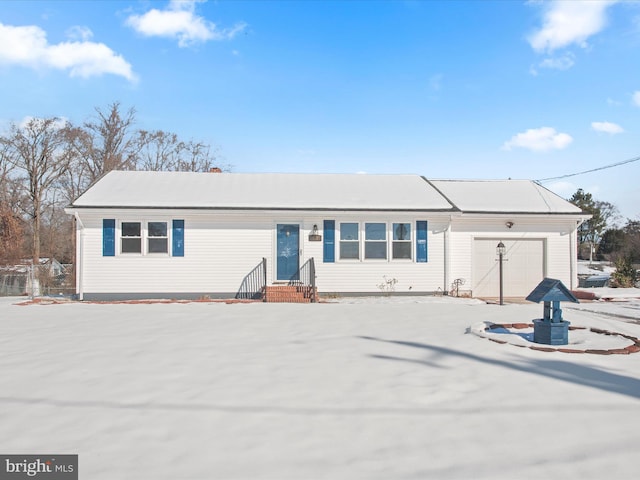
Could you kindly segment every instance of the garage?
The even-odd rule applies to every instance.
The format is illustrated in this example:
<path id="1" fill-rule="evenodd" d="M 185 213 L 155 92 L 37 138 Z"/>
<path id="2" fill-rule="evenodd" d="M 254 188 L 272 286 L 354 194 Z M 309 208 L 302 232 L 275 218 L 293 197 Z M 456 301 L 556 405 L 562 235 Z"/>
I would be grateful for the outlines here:
<path id="1" fill-rule="evenodd" d="M 499 263 L 496 251 L 497 244 L 502 241 L 506 248 L 503 264 L 503 288 L 505 297 L 526 297 L 538 284 L 544 277 L 545 243 L 543 239 L 516 239 L 512 240 L 496 238 L 476 238 L 473 242 L 473 297 L 498 297 L 500 285 L 499 280 Z"/>

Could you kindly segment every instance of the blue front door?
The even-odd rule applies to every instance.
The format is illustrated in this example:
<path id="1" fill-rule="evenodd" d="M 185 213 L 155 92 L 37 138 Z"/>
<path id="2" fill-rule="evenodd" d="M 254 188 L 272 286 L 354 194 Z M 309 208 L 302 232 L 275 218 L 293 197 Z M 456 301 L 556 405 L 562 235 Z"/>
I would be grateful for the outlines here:
<path id="1" fill-rule="evenodd" d="M 280 281 L 298 280 L 299 262 L 299 225 L 295 224 L 277 224 L 277 263 L 276 261 L 277 270 L 276 279 Z"/>

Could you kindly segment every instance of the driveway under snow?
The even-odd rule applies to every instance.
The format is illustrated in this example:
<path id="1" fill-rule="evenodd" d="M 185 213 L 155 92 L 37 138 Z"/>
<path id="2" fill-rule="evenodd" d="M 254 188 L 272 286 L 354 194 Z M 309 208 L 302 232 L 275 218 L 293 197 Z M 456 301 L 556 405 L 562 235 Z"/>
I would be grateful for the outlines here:
<path id="1" fill-rule="evenodd" d="M 25 454 L 78 453 L 81 479 L 260 479 L 537 478 L 588 479 L 636 476 L 640 434 L 640 353 L 608 356 L 541 352 L 493 342 L 469 332 L 481 322 L 507 323 L 528 322 L 542 315 L 541 304 L 499 306 L 452 298 L 416 298 L 399 301 L 376 300 L 307 305 L 194 303 L 188 304 L 118 305 L 79 304 L 18 306 L 0 298 L 0 452 Z M 565 309 L 565 318 L 575 326 L 595 327 L 640 337 L 640 325 L 587 311 Z"/>

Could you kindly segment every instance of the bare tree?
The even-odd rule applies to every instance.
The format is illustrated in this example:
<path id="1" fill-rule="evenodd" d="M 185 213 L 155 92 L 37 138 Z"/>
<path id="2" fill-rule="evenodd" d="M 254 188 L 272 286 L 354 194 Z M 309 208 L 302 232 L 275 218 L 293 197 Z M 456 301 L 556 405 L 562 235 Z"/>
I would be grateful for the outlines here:
<path id="1" fill-rule="evenodd" d="M 218 158 L 209 145 L 191 140 L 187 142 L 180 140 L 177 134 L 160 130 L 152 131 L 139 130 L 137 139 L 138 161 L 137 166 L 138 170 L 157 171 L 178 171 L 207 172 L 215 166 L 227 172 L 231 167 L 227 165 L 219 166 Z"/>
<path id="2" fill-rule="evenodd" d="M 177 166 L 180 162 L 180 158 L 184 148 L 184 144 L 175 133 L 171 133 L 160 130 L 152 131 L 140 130 L 137 137 L 138 149 L 138 159 L 137 166 L 139 170 L 154 171 L 173 171 L 177 170 Z"/>
<path id="3" fill-rule="evenodd" d="M 69 167 L 65 172 L 58 180 L 58 185 L 63 194 L 66 204 L 70 204 L 83 193 L 94 180 L 93 176 L 89 168 L 90 163 L 84 155 L 84 149 L 79 147 L 85 143 L 88 133 L 80 127 L 74 127 L 69 125 L 64 131 L 68 148 L 69 160 Z"/>
<path id="4" fill-rule="evenodd" d="M 114 102 L 105 109 L 95 108 L 97 116 L 85 122 L 82 127 L 69 128 L 67 135 L 79 159 L 79 164 L 74 166 L 73 172 L 75 176 L 71 183 L 82 186 L 80 190 L 84 191 L 89 185 L 106 173 L 112 170 L 128 170 L 135 169 L 137 150 L 136 135 L 133 129 L 135 122 L 135 110 L 132 108 L 122 114 L 119 102 Z"/>
<path id="5" fill-rule="evenodd" d="M 12 174 L 14 169 L 13 163 L 9 162 L 8 156 L 9 148 L 7 144 L 0 139 L 0 264 L 16 263 L 22 257 L 23 237 L 23 222 L 20 216 L 21 197 L 20 186 Z"/>
<path id="6" fill-rule="evenodd" d="M 70 156 L 66 141 L 65 131 L 66 123 L 55 117 L 41 119 L 33 118 L 20 126 L 12 123 L 9 136 L 0 137 L 0 142 L 3 146 L 6 161 L 24 174 L 22 186 L 28 201 L 25 209 L 30 220 L 32 232 L 32 244 L 31 253 L 34 264 L 38 264 L 40 257 L 40 235 L 42 216 L 51 192 L 57 182 L 65 173 L 69 167 Z"/>
<path id="7" fill-rule="evenodd" d="M 223 162 L 216 148 L 213 152 L 210 145 L 192 140 L 184 144 L 184 151 L 179 164 L 176 170 L 180 171 L 207 172 L 216 167 L 223 171 L 231 171 L 232 165 Z"/>
<path id="8" fill-rule="evenodd" d="M 4 205 L 8 199 L 9 184 L 12 180 L 10 175 L 14 167 L 13 163 L 9 161 L 8 157 L 9 151 L 9 147 L 5 142 L 0 140 L 0 205 Z"/>

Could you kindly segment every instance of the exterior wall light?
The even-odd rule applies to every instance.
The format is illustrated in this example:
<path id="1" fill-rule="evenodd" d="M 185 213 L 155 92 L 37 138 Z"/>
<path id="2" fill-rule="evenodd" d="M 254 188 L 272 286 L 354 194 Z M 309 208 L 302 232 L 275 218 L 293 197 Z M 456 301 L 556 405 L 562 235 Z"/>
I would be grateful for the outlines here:
<path id="1" fill-rule="evenodd" d="M 320 241 L 322 240 L 322 236 L 318 233 L 318 228 L 317 224 L 314 224 L 311 232 L 309 235 L 309 241 Z"/>
<path id="2" fill-rule="evenodd" d="M 507 221 L 505 224 L 507 228 L 511 229 L 513 227 L 514 223 L 515 222 Z"/>

